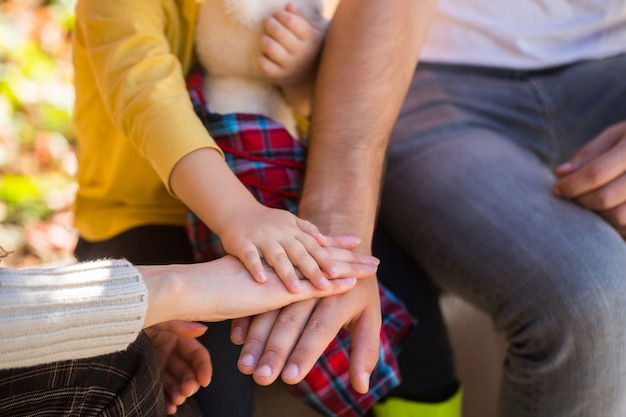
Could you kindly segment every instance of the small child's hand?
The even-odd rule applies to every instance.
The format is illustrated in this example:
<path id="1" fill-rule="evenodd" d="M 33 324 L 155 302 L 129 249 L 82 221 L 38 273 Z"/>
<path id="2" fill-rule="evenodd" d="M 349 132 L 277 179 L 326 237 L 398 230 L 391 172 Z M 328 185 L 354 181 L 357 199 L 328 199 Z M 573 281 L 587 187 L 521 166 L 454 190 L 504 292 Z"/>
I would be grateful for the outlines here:
<path id="1" fill-rule="evenodd" d="M 258 59 L 258 63 L 261 70 L 271 81 L 283 88 L 290 88 L 303 85 L 312 85 L 315 77 L 315 71 L 325 32 L 325 24 L 321 15 L 312 17 L 306 15 L 289 2 L 284 9 L 279 9 L 264 21 L 265 34 L 261 39 L 261 46 L 262 54 Z"/>
<path id="2" fill-rule="evenodd" d="M 286 210 L 274 209 L 259 205 L 255 208 L 232 218 L 220 237 L 226 252 L 239 258 L 257 281 L 263 283 L 266 279 L 265 270 L 262 263 L 261 257 L 272 267 L 288 289 L 293 292 L 297 292 L 302 288 L 295 267 L 318 288 L 323 290 L 331 287 L 328 278 L 335 278 L 341 273 L 334 262 L 351 262 L 357 264 L 372 263 L 364 258 L 357 258 L 358 253 L 346 250 L 339 257 L 336 251 L 328 250 L 324 246 L 327 240 L 312 223 L 301 219 Z M 349 237 L 346 242 L 351 242 Z M 350 246 L 352 242 L 345 245 Z"/>

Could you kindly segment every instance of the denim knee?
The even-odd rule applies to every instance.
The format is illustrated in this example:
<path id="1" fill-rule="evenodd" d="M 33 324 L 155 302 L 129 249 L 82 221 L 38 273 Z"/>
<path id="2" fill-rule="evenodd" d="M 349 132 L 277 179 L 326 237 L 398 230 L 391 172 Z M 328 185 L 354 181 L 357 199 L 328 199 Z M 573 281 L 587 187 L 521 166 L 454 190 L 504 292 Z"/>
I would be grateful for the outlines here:
<path id="1" fill-rule="evenodd" d="M 575 258 L 565 262 L 561 261 L 542 268 L 531 281 L 536 285 L 527 288 L 529 295 L 514 298 L 502 307 L 495 318 L 497 327 L 505 332 L 510 345 L 506 371 L 514 373 L 516 377 L 534 379 L 539 375 L 547 376 L 553 374 L 556 383 L 559 379 L 572 377 L 587 378 L 591 375 L 603 372 L 620 373 L 626 377 L 626 360 L 622 359 L 626 345 L 626 251 L 623 243 L 593 251 L 578 251 Z"/>

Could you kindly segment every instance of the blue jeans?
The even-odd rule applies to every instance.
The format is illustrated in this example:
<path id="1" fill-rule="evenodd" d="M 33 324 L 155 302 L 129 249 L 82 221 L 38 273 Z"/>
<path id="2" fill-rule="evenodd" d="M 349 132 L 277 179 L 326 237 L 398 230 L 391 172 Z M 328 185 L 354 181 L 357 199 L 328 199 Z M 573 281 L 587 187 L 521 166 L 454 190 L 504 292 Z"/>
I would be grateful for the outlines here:
<path id="1" fill-rule="evenodd" d="M 608 126 L 626 119 L 626 55 L 538 71 L 517 71 L 443 65 L 420 64 L 392 136 L 382 196 L 380 224 L 389 236 L 403 246 L 414 260 L 423 267 L 437 286 L 461 296 L 492 316 L 496 330 L 505 334 L 509 342 L 499 402 L 499 415 L 510 417 L 562 416 L 573 417 L 626 417 L 626 244 L 620 235 L 598 215 L 571 202 L 553 197 L 550 190 L 554 179 L 553 169 Z"/>

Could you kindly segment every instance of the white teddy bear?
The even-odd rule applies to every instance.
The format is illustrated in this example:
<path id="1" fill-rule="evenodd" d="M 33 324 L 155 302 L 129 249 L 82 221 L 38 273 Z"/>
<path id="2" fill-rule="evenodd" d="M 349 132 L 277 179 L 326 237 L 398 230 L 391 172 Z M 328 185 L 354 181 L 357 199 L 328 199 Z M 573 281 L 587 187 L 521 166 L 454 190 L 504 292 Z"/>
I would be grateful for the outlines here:
<path id="1" fill-rule="evenodd" d="M 257 60 L 261 53 L 260 40 L 264 32 L 263 21 L 273 13 L 290 2 L 308 16 L 322 16 L 323 0 L 205 0 L 201 3 L 197 18 L 195 42 L 198 58 L 206 73 L 204 84 L 204 93 L 211 111 L 220 114 L 237 113 L 247 113 L 264 115 L 283 125 L 294 137 L 298 137 L 294 113 L 287 103 L 280 89 L 261 72 Z"/>

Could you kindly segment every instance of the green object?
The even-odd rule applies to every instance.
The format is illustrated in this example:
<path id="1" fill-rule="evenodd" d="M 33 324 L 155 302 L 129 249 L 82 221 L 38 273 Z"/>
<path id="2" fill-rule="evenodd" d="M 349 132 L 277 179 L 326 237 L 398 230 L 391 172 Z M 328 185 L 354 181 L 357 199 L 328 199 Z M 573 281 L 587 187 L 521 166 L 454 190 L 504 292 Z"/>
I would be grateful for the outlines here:
<path id="1" fill-rule="evenodd" d="M 459 389 L 452 397 L 445 401 L 437 403 L 422 403 L 396 397 L 392 397 L 382 402 L 377 403 L 373 406 L 373 410 L 375 417 L 461 417 L 462 393 L 462 389 Z"/>

